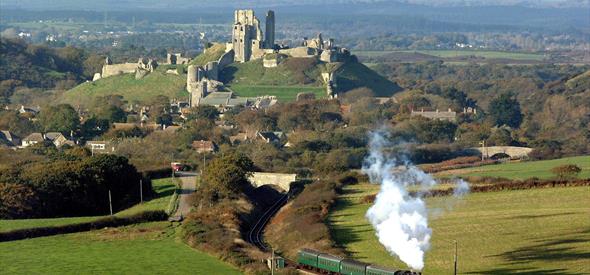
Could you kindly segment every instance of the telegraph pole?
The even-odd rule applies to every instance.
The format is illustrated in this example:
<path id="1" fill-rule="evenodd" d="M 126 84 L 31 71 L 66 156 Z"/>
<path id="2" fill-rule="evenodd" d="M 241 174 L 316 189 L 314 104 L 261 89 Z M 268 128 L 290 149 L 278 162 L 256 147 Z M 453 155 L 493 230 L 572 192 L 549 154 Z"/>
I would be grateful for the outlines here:
<path id="1" fill-rule="evenodd" d="M 108 192 L 109 200 L 110 213 L 111 217 L 113 214 L 112 203 L 111 192 L 111 191 L 110 188 Z"/>
<path id="2" fill-rule="evenodd" d="M 142 182 L 141 178 L 139 182 L 140 192 L 140 202 L 143 203 L 143 197 L 142 186 Z"/>
<path id="3" fill-rule="evenodd" d="M 274 249 L 272 249 L 271 264 L 271 275 L 274 275 L 274 269 L 275 265 L 274 256 Z"/>
<path id="4" fill-rule="evenodd" d="M 457 252 L 457 240 L 454 241 L 455 246 L 454 259 L 454 275 L 457 275 L 457 263 L 458 259 Z"/>

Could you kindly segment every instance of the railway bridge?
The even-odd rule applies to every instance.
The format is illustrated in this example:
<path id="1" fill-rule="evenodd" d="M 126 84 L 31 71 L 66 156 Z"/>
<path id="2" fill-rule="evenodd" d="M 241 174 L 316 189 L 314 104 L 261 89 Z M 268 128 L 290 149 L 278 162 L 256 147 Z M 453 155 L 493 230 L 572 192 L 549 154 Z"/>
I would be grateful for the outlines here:
<path id="1" fill-rule="evenodd" d="M 484 157 L 489 158 L 499 154 L 505 154 L 512 158 L 523 158 L 527 157 L 532 150 L 533 149 L 528 147 L 506 146 L 491 146 L 487 147 L 475 147 L 470 149 L 475 150 L 480 152 Z"/>
<path id="2" fill-rule="evenodd" d="M 273 185 L 277 186 L 283 190 L 287 192 L 290 190 L 290 184 L 296 181 L 296 174 L 276 173 L 254 172 L 249 179 L 253 186 L 258 187 L 265 185 Z"/>

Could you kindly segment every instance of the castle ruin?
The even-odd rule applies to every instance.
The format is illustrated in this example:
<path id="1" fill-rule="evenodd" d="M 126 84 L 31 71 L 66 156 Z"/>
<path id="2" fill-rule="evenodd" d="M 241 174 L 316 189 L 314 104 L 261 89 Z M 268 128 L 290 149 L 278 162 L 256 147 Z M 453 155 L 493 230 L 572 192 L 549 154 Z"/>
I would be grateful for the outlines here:
<path id="1" fill-rule="evenodd" d="M 253 10 L 236 10 L 234 14 L 234 22 L 232 32 L 232 42 L 227 44 L 227 51 L 234 50 L 235 54 L 235 62 L 246 62 L 255 59 L 262 58 L 265 53 L 272 53 L 274 48 L 275 26 L 275 17 L 273 11 L 268 11 L 265 24 L 266 28 L 264 38 L 259 19 L 255 15 Z"/>

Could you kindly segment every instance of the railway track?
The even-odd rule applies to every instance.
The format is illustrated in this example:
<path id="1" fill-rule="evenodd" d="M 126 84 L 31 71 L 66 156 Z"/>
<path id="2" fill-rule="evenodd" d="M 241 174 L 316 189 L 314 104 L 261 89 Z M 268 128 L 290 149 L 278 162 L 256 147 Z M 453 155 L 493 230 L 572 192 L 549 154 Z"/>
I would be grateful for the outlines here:
<path id="1" fill-rule="evenodd" d="M 267 224 L 270 220 L 287 201 L 289 197 L 289 194 L 285 194 L 278 199 L 272 206 L 268 208 L 258 220 L 248 233 L 248 241 L 255 245 L 263 251 L 268 251 L 268 247 L 266 245 L 263 241 L 263 237 L 262 237 L 264 229 Z"/>

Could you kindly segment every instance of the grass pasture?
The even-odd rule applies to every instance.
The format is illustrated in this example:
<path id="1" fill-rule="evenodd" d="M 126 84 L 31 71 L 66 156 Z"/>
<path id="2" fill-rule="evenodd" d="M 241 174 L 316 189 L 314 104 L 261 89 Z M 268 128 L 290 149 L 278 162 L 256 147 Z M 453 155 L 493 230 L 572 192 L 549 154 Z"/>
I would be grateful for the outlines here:
<path id="1" fill-rule="evenodd" d="M 174 181 L 176 179 L 168 178 L 158 179 L 152 181 L 153 188 L 156 194 L 155 197 L 150 200 L 146 201 L 142 204 L 138 204 L 125 210 L 116 213 L 117 216 L 126 216 L 136 214 L 144 211 L 157 210 L 166 210 L 171 197 L 176 187 Z M 94 221 L 105 216 L 88 216 L 86 217 L 49 218 L 45 219 L 27 219 L 5 220 L 0 220 L 0 232 L 4 232 L 18 229 L 33 228 L 51 226 L 56 226 Z"/>
<path id="2" fill-rule="evenodd" d="M 431 249 L 427 253 L 424 274 L 452 274 L 453 262 L 453 240 L 458 240 L 459 268 L 460 274 L 590 274 L 590 220 L 588 216 L 590 212 L 590 187 L 566 187 L 469 194 L 460 200 L 449 197 L 435 197 L 426 199 L 430 212 L 430 226 L 433 230 Z M 388 254 L 377 240 L 373 229 L 364 216 L 370 204 L 361 202 L 364 196 L 378 192 L 378 186 L 366 184 L 360 184 L 345 187 L 345 193 L 340 197 L 330 215 L 330 224 L 333 236 L 337 243 L 345 248 L 355 259 L 396 268 L 407 268 L 397 258 Z"/>
<path id="3" fill-rule="evenodd" d="M 501 59 L 524 60 L 541 61 L 545 58 L 543 54 L 534 53 L 516 52 L 493 51 L 479 50 L 418 50 L 414 51 L 410 50 L 401 50 L 397 51 L 353 51 L 354 54 L 363 57 L 375 57 L 397 52 L 402 53 L 420 53 L 434 56 L 442 58 L 448 58 L 465 57 L 474 56 L 489 59 Z"/>
<path id="4" fill-rule="evenodd" d="M 260 85 L 232 85 L 228 88 L 236 93 L 236 95 L 243 97 L 254 97 L 261 96 L 265 95 L 276 96 L 280 102 L 290 102 L 296 100 L 296 95 L 301 92 L 310 92 L 315 94 L 316 98 L 326 98 L 325 89 L 321 87 L 305 86 L 282 86 Z"/>
<path id="5" fill-rule="evenodd" d="M 535 177 L 542 179 L 548 179 L 556 176 L 550 171 L 553 167 L 569 164 L 574 164 L 583 169 L 578 176 L 580 178 L 590 178 L 590 156 L 578 156 L 576 157 L 571 157 L 551 160 L 505 163 L 501 164 L 489 165 L 478 167 L 466 168 L 444 171 L 438 173 L 435 175 L 439 177 L 458 176 L 464 177 L 473 176 L 480 176 L 499 177 L 511 179 L 525 179 Z"/>
<path id="6" fill-rule="evenodd" d="M 108 228 L 94 231 L 0 243 L 0 265 L 2 269 L 0 273 L 13 274 L 240 274 L 238 270 L 208 254 L 192 249 L 174 237 L 176 228 L 172 226 L 167 222 L 157 222 L 117 228 Z"/>

